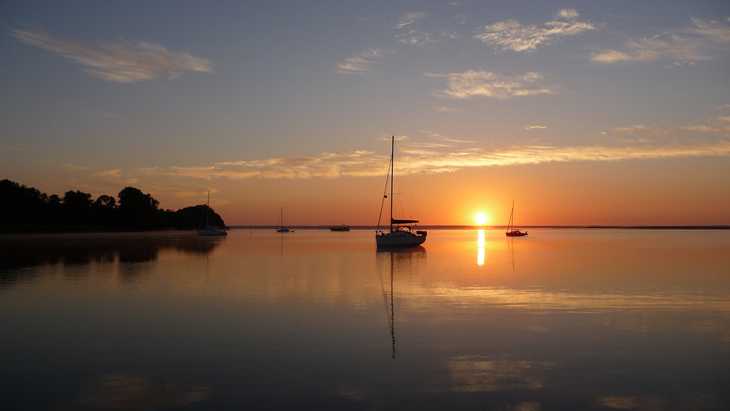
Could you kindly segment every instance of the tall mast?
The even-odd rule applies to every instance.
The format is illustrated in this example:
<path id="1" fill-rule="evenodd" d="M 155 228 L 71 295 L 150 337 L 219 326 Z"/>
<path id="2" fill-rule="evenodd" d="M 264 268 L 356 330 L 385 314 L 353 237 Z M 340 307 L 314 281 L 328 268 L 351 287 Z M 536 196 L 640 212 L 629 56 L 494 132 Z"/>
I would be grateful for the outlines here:
<path id="1" fill-rule="evenodd" d="M 208 221 L 208 215 L 210 207 L 210 190 L 208 190 L 207 197 L 207 206 L 205 210 L 204 209 L 205 219 L 205 227 L 209 226 Z"/>
<path id="2" fill-rule="evenodd" d="M 508 232 L 512 227 L 514 218 L 514 199 L 512 205 L 510 217 L 508 225 Z"/>
<path id="3" fill-rule="evenodd" d="M 391 147 L 391 173 L 390 196 L 390 232 L 393 233 L 393 196 L 394 186 L 393 188 L 394 180 L 394 136 L 392 136 Z"/>
<path id="4" fill-rule="evenodd" d="M 280 228 L 281 228 L 285 227 L 283 225 L 283 206 L 280 210 Z"/>

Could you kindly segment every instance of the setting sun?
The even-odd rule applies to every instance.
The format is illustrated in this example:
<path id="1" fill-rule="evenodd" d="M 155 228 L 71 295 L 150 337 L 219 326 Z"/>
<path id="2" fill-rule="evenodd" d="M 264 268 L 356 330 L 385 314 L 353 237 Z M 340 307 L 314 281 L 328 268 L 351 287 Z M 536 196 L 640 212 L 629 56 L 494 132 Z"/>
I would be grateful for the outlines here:
<path id="1" fill-rule="evenodd" d="M 490 220 L 489 215 L 485 212 L 481 211 L 474 213 L 474 223 L 477 225 L 482 226 L 488 224 Z"/>

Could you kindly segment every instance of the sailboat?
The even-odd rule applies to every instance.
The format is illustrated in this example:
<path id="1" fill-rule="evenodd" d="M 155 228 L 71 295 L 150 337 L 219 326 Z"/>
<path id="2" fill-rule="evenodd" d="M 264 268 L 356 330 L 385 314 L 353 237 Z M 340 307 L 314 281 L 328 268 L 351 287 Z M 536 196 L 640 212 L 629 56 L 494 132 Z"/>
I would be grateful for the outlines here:
<path id="1" fill-rule="evenodd" d="M 281 208 L 280 219 L 280 226 L 276 231 L 280 233 L 288 233 L 293 231 L 283 225 L 283 208 Z"/>
<path id="2" fill-rule="evenodd" d="M 204 223 L 202 228 L 198 230 L 198 235 L 203 236 L 227 236 L 226 230 L 215 226 L 210 225 L 208 221 L 208 215 L 211 209 L 210 206 L 210 191 L 208 191 L 208 195 L 206 208 L 204 211 Z"/>
<path id="3" fill-rule="evenodd" d="M 528 235 L 527 231 L 522 232 L 514 226 L 514 200 L 513 202 L 509 221 L 505 235 L 509 237 L 519 237 L 526 236 Z"/>
<path id="4" fill-rule="evenodd" d="M 425 242 L 427 236 L 427 232 L 423 230 L 415 230 L 415 225 L 419 221 L 412 219 L 398 219 L 393 217 L 394 197 L 393 199 L 395 170 L 394 163 L 394 154 L 395 140 L 393 135 L 391 142 L 391 153 L 389 173 L 390 184 L 390 194 L 389 196 L 384 193 L 376 234 L 376 243 L 378 248 L 386 248 L 415 247 Z M 390 222 L 388 232 L 382 230 L 380 225 L 384 201 L 387 197 L 389 199 L 390 207 Z M 388 185 L 388 181 L 386 179 L 386 189 Z"/>

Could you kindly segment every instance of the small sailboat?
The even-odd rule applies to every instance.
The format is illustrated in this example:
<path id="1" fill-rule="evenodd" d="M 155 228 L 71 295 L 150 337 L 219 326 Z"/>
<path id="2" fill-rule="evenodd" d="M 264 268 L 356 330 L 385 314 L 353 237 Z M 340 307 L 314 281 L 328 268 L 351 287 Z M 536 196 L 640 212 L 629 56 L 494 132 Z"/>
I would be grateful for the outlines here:
<path id="1" fill-rule="evenodd" d="M 389 196 L 384 193 L 381 205 L 381 211 L 376 232 L 376 243 L 378 248 L 391 248 L 414 247 L 424 243 L 427 237 L 427 231 L 423 230 L 416 230 L 415 225 L 419 221 L 414 219 L 398 219 L 393 217 L 393 212 L 394 200 L 393 196 L 394 188 L 394 153 L 395 141 L 393 136 L 391 140 L 391 153 L 389 173 L 390 187 L 390 194 Z M 387 197 L 389 199 L 390 207 L 390 220 L 389 229 L 387 232 L 381 229 L 380 225 L 384 201 Z M 388 181 L 386 179 L 386 189 L 388 185 Z"/>
<path id="2" fill-rule="evenodd" d="M 280 233 L 288 233 L 294 231 L 292 230 L 291 230 L 287 227 L 284 226 L 283 221 L 283 208 L 281 208 L 280 219 L 280 226 L 276 231 Z"/>
<path id="3" fill-rule="evenodd" d="M 514 200 L 513 202 L 509 221 L 505 235 L 508 237 L 519 237 L 526 236 L 528 235 L 527 231 L 521 231 L 515 227 L 514 222 Z"/>
<path id="4" fill-rule="evenodd" d="M 222 228 L 210 225 L 208 221 L 208 215 L 210 211 L 210 191 L 208 191 L 208 195 L 206 208 L 204 212 L 204 223 L 202 228 L 198 230 L 198 235 L 203 236 L 227 236 L 227 231 Z"/>
<path id="5" fill-rule="evenodd" d="M 329 229 L 334 232 L 346 232 L 351 230 L 350 226 L 346 225 L 337 225 L 333 226 L 330 226 Z"/>

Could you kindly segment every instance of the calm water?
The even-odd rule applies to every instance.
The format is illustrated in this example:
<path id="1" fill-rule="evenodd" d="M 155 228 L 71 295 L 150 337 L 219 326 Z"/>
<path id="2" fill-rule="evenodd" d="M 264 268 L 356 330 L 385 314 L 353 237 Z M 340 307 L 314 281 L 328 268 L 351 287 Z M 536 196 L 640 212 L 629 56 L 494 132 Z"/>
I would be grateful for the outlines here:
<path id="1" fill-rule="evenodd" d="M 730 231 L 530 230 L 530 237 L 508 240 L 498 231 L 431 231 L 425 248 L 409 252 L 377 253 L 372 232 L 299 231 L 285 236 L 267 231 L 236 230 L 223 240 L 200 240 L 189 234 L 81 235 L 0 238 L 0 409 L 303 409 L 475 409 L 520 410 L 621 409 L 659 410 L 730 409 Z"/>

